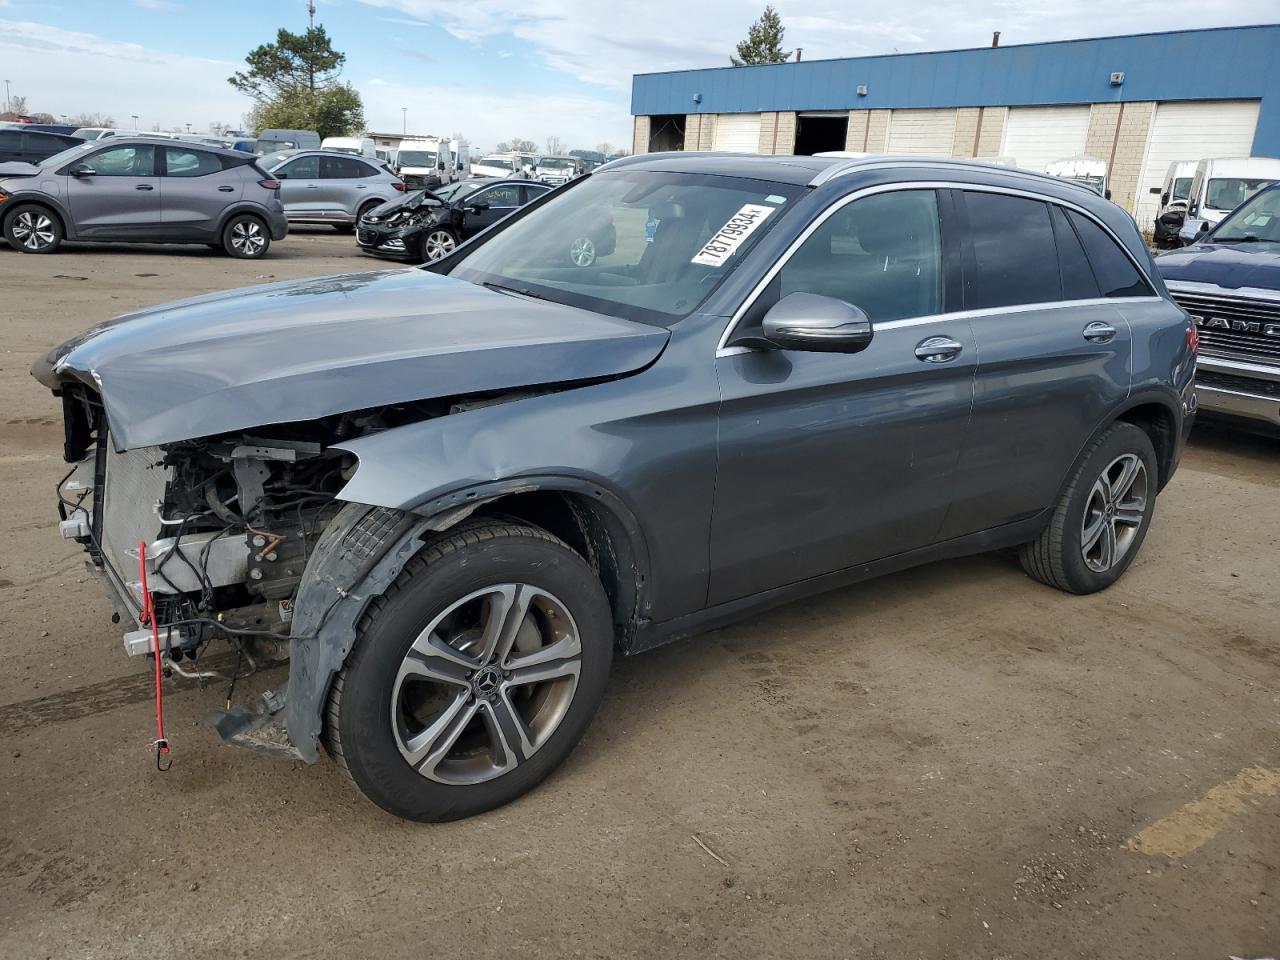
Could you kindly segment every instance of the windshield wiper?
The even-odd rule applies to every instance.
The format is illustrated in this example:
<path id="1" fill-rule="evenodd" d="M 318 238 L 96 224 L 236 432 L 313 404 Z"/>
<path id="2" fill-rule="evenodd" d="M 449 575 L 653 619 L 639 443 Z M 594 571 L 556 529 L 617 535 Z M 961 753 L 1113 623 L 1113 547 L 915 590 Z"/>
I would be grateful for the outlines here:
<path id="1" fill-rule="evenodd" d="M 483 282 L 481 285 L 489 289 L 499 292 L 524 296 L 536 299 L 548 299 L 534 293 L 526 288 L 521 288 L 506 286 L 492 282 Z"/>
<path id="2" fill-rule="evenodd" d="M 1249 234 L 1242 237 L 1222 237 L 1214 238 L 1214 242 L 1227 243 L 1243 243 L 1266 242 L 1277 242 L 1277 241 Z"/>

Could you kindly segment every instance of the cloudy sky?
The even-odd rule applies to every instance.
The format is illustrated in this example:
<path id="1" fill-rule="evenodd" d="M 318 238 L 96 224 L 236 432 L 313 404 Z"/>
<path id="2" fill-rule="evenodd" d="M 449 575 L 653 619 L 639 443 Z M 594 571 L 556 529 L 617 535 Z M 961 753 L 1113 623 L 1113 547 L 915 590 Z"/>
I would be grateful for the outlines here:
<path id="1" fill-rule="evenodd" d="M 632 73 L 721 65 L 762 9 L 764 0 L 315 0 L 318 17 L 348 59 L 344 77 L 361 90 L 371 128 L 400 131 L 404 106 L 411 131 L 445 134 L 461 131 L 482 149 L 515 135 L 541 142 L 553 134 L 574 148 L 630 142 L 629 92 Z M 135 113 L 143 126 L 207 128 L 212 120 L 237 124 L 250 103 L 225 83 L 251 47 L 271 39 L 277 26 L 298 30 L 307 24 L 304 0 L 0 0 L 0 78 L 33 109 L 59 115 L 101 110 L 127 126 Z M 966 5 L 930 0 L 884 5 L 832 0 L 774 0 L 787 29 L 786 47 L 803 46 L 805 59 L 986 45 L 993 29 L 1002 30 L 1002 44 L 1277 20 L 1278 0 L 1140 0 L 1123 5 L 1110 0 L 971 0 Z"/>

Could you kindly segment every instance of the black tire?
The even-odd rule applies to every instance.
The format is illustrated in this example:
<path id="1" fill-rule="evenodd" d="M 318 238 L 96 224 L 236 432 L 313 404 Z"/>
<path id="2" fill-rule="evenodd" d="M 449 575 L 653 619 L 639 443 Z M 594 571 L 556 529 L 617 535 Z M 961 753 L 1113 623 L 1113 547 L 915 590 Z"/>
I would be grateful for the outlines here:
<path id="1" fill-rule="evenodd" d="M 613 653 L 613 625 L 607 599 L 596 574 L 579 555 L 545 530 L 521 524 L 483 520 L 433 541 L 414 557 L 384 594 L 373 601 L 357 627 L 357 639 L 343 669 L 336 675 L 327 700 L 325 744 L 347 776 L 369 799 L 392 814 L 411 820 L 435 822 L 468 817 L 508 803 L 533 788 L 565 759 L 581 737 L 603 696 Z M 397 677 L 408 653 L 423 630 L 468 596 L 514 580 L 550 594 L 564 605 L 582 643 L 576 684 L 542 743 L 528 756 L 521 751 L 514 766 L 484 781 L 464 784 L 440 782 L 418 772 L 401 752 L 401 734 L 393 730 Z M 484 696 L 454 691 L 469 703 Z"/>
<path id="2" fill-rule="evenodd" d="M 4 236 L 12 248 L 28 254 L 51 254 L 58 250 L 66 235 L 61 220 L 53 211 L 39 204 L 23 203 L 6 212 L 3 224 Z"/>
<path id="3" fill-rule="evenodd" d="M 1117 581 L 1137 556 L 1154 516 L 1158 477 L 1155 449 L 1148 435 L 1134 424 L 1116 422 L 1096 439 L 1082 458 L 1053 511 L 1049 524 L 1037 539 L 1019 547 L 1019 559 L 1027 575 L 1045 584 L 1073 594 L 1088 594 L 1105 589 Z M 1106 495 L 1099 485 L 1105 469 L 1114 477 L 1124 478 L 1122 460 L 1142 467 L 1126 491 L 1133 495 L 1125 499 L 1126 490 L 1119 491 L 1120 500 L 1109 515 L 1105 508 Z M 1113 538 L 1105 535 L 1089 541 L 1092 545 L 1086 550 L 1086 518 L 1092 531 L 1095 523 L 1122 532 Z M 1113 544 L 1110 564 L 1099 570 L 1106 557 L 1105 545 L 1108 540 Z M 1143 484 L 1140 510 L 1135 492 L 1140 479 Z M 1123 521 L 1107 519 L 1118 514 L 1127 518 Z"/>
<path id="4" fill-rule="evenodd" d="M 271 239 L 268 227 L 262 219 L 252 214 L 238 214 L 229 219 L 223 229 L 221 247 L 229 256 L 239 259 L 261 259 L 270 248 Z"/>

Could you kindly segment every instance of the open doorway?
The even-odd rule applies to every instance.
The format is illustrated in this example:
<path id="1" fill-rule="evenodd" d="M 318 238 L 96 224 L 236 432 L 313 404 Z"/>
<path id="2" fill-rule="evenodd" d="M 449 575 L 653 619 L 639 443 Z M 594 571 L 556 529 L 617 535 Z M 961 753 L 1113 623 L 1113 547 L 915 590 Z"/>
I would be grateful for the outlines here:
<path id="1" fill-rule="evenodd" d="M 825 152 L 845 150 L 848 125 L 848 112 L 820 114 L 799 114 L 797 118 L 797 127 L 795 147 L 795 155 L 812 155 Z"/>
<path id="2" fill-rule="evenodd" d="M 655 115 L 650 118 L 650 136 L 648 150 L 652 152 L 681 151 L 685 149 L 685 115 Z"/>

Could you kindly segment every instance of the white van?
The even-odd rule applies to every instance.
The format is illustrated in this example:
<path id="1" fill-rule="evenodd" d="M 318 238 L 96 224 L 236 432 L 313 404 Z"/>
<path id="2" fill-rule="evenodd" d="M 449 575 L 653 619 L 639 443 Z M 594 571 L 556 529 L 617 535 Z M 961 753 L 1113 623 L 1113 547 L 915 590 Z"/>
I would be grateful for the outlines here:
<path id="1" fill-rule="evenodd" d="M 515 178 L 524 177 L 522 162 L 515 154 L 492 154 L 483 156 L 471 164 L 471 176 L 476 177 Z"/>
<path id="2" fill-rule="evenodd" d="M 1087 187 L 1103 197 L 1108 196 L 1107 175 L 1107 165 L 1105 161 L 1087 156 L 1077 156 L 1051 162 L 1045 166 L 1044 173 L 1074 182 Z"/>
<path id="3" fill-rule="evenodd" d="M 432 189 L 447 183 L 452 179 L 448 144 L 436 138 L 406 139 L 400 143 L 396 151 L 395 168 L 397 173 L 407 186 L 416 189 L 421 188 Z"/>
<path id="4" fill-rule="evenodd" d="M 341 152 L 373 159 L 377 157 L 375 142 L 371 138 L 349 137 L 328 137 L 321 140 L 321 150 Z"/>
<path id="5" fill-rule="evenodd" d="M 1187 199 L 1187 221 L 1203 220 L 1211 227 L 1223 220 L 1233 209 L 1273 182 L 1280 181 L 1280 159 L 1252 157 L 1240 158 L 1216 158 L 1202 159 L 1197 162 L 1192 178 Z"/>

